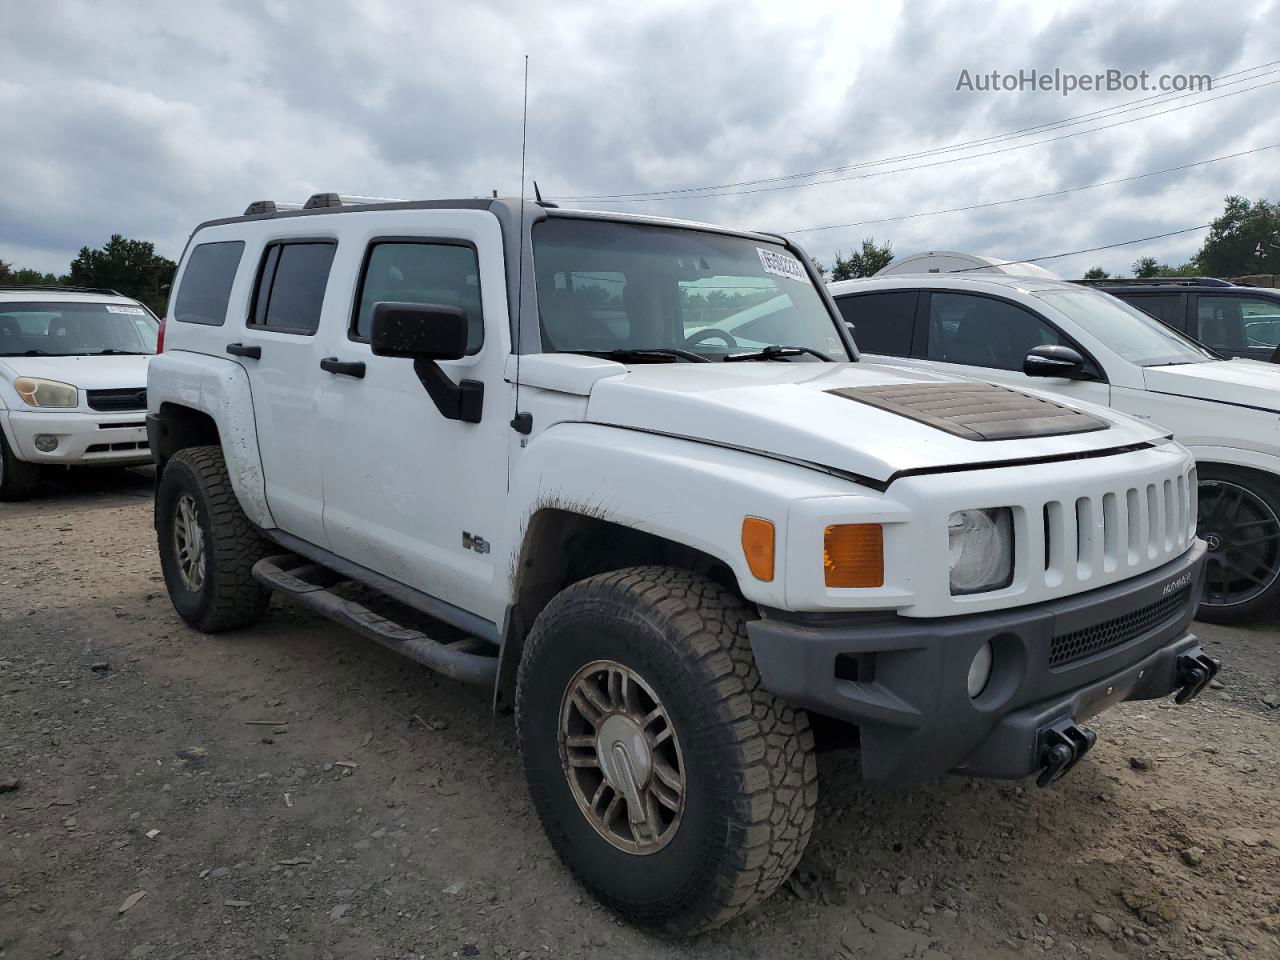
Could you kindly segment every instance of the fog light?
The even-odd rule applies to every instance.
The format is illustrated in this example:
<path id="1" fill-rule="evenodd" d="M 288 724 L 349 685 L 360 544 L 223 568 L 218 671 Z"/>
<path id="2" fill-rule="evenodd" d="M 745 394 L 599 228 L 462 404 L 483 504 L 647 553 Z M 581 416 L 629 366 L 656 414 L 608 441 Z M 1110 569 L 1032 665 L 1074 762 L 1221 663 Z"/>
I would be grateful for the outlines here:
<path id="1" fill-rule="evenodd" d="M 991 676 L 993 661 L 993 652 L 990 642 L 985 642 L 975 655 L 971 663 L 968 674 L 967 683 L 968 692 L 971 698 L 977 698 L 985 689 Z"/>
<path id="2" fill-rule="evenodd" d="M 34 438 L 34 444 L 37 450 L 47 453 L 54 451 L 57 447 L 59 442 L 58 438 L 54 435 L 46 434 L 37 434 Z"/>

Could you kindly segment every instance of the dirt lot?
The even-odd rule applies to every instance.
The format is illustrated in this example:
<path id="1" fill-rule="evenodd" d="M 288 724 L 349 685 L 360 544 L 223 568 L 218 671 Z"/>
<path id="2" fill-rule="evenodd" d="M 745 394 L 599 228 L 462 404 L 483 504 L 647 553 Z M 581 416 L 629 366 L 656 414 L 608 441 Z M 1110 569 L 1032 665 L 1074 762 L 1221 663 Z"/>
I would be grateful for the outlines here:
<path id="1" fill-rule="evenodd" d="M 1166 703 L 1128 704 L 1096 722 L 1101 741 L 1089 760 L 1055 789 L 954 779 L 911 792 L 875 792 L 859 787 L 854 756 L 836 752 L 821 755 L 822 797 L 810 855 L 789 884 L 756 913 L 691 943 L 668 943 L 624 926 L 590 900 L 555 860 L 527 803 L 510 718 L 492 718 L 484 693 L 452 683 L 277 600 L 267 623 L 251 631 L 209 640 L 182 626 L 165 596 L 153 547 L 149 477 L 99 474 L 61 484 L 39 501 L 0 507 L 0 782 L 20 781 L 0 797 L 0 958 L 272 958 L 539 957 L 1108 958 L 1280 957 L 1280 715 L 1263 701 L 1280 693 L 1280 630 L 1198 630 L 1225 664 L 1221 687 L 1181 710 Z"/>

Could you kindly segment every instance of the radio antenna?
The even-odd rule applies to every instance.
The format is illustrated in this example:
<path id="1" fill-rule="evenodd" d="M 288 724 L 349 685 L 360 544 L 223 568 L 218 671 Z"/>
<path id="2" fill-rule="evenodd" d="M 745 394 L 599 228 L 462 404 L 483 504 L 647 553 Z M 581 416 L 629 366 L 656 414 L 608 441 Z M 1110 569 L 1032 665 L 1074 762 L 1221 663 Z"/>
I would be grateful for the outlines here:
<path id="1" fill-rule="evenodd" d="M 527 53 L 524 58 L 524 74 L 520 184 L 520 202 L 516 307 L 515 340 L 514 347 L 516 352 L 514 402 L 513 418 L 510 426 L 526 437 L 532 431 L 532 415 L 527 413 L 521 413 L 519 403 L 520 375 L 524 319 L 523 314 L 523 269 L 525 258 L 525 179 L 527 144 L 528 58 Z M 508 485 L 510 485 L 510 468 L 508 474 Z"/>

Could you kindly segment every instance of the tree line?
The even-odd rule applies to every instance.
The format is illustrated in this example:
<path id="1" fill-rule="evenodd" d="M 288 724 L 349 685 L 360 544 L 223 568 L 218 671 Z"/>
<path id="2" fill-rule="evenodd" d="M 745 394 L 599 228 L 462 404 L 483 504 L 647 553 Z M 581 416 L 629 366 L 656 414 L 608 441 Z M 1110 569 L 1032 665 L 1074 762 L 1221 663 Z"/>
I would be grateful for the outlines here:
<path id="1" fill-rule="evenodd" d="M 62 275 L 25 268 L 18 268 L 0 259 L 0 285 L 44 285 L 107 288 L 141 301 L 160 317 L 165 313 L 169 286 L 172 282 L 176 267 L 175 262 L 156 253 L 152 242 L 128 239 L 115 233 L 100 249 L 82 248 Z"/>

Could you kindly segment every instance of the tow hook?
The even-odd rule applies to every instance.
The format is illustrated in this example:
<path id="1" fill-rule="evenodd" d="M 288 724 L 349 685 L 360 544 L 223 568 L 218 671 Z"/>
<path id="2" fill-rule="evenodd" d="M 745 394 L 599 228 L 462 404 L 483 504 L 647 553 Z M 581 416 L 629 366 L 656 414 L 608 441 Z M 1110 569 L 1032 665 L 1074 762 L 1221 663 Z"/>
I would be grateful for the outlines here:
<path id="1" fill-rule="evenodd" d="M 1089 751 L 1095 745 L 1097 737 L 1094 731 L 1080 726 L 1070 719 L 1063 719 L 1040 731 L 1038 747 L 1042 769 L 1037 778 L 1037 786 L 1045 787 L 1065 776 Z"/>
<path id="2" fill-rule="evenodd" d="M 1179 689 L 1174 699 L 1176 704 L 1181 705 L 1186 703 L 1198 696 L 1218 673 L 1220 669 L 1220 662 L 1212 659 L 1198 649 L 1195 653 L 1184 654 L 1178 657 L 1176 664 L 1176 682 Z"/>

